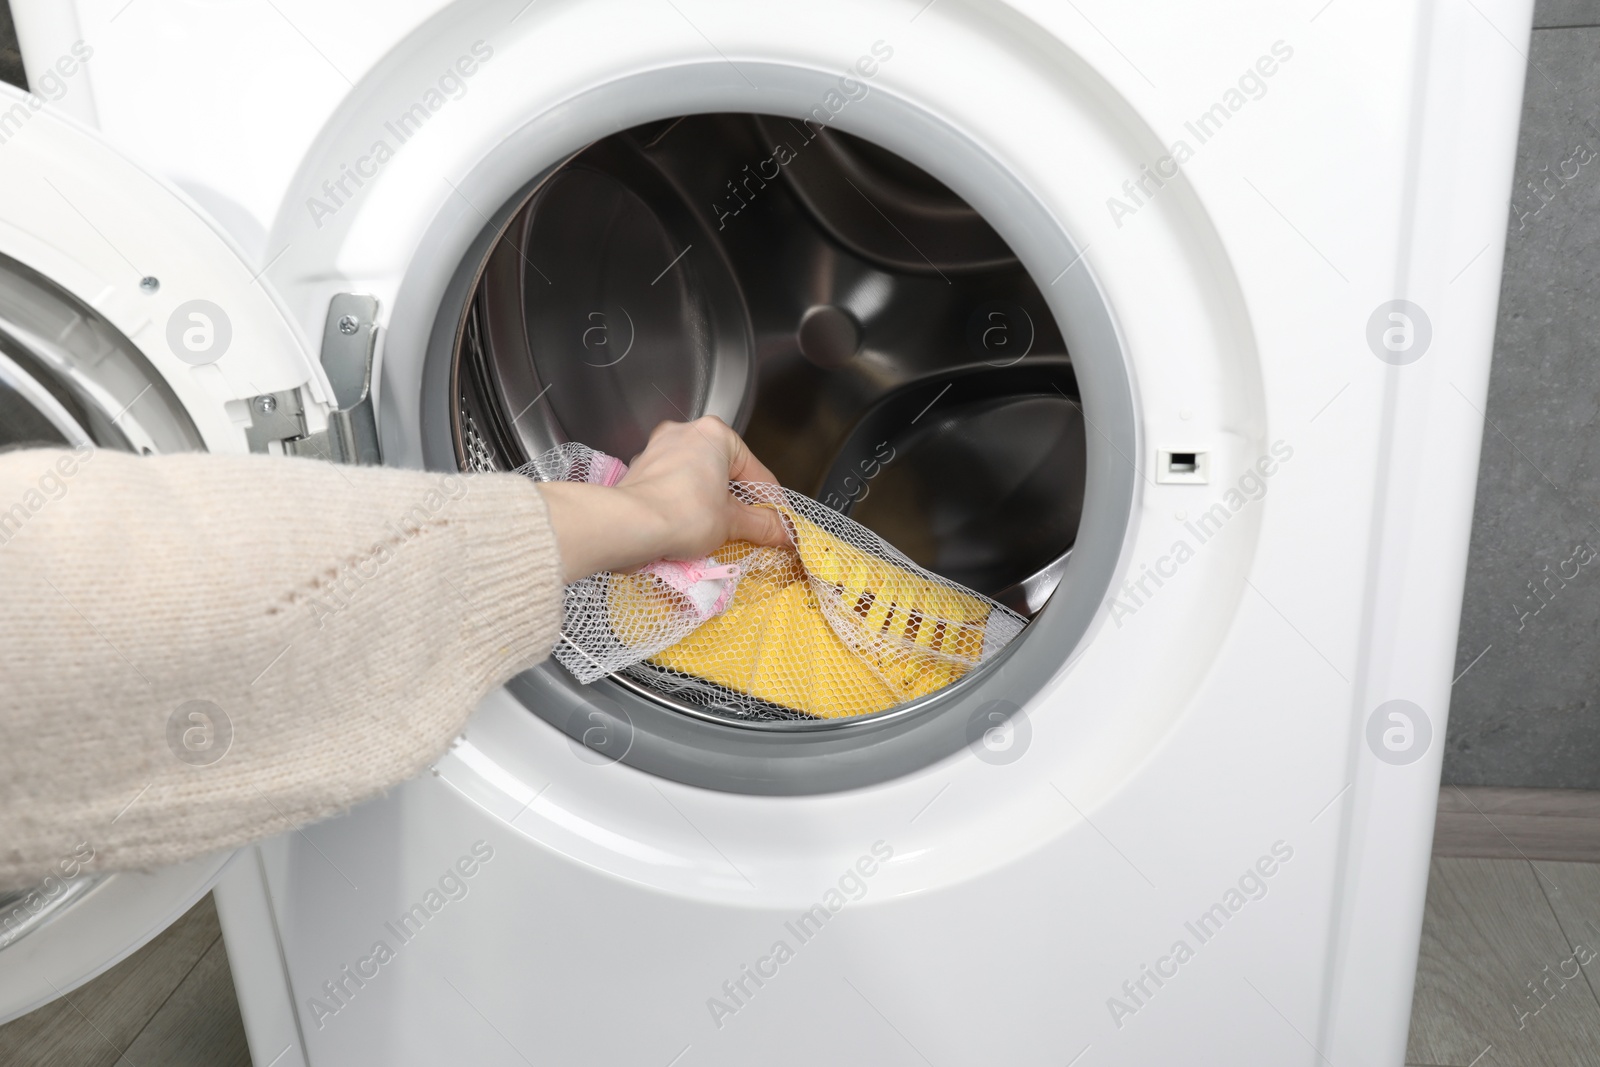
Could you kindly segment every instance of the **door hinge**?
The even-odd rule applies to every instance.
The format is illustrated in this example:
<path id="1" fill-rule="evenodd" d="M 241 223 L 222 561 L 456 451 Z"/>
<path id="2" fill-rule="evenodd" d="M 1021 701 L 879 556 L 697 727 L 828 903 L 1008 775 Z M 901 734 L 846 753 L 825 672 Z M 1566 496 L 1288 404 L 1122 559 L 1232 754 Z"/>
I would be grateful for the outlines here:
<path id="1" fill-rule="evenodd" d="M 284 453 L 352 464 L 379 464 L 381 459 L 371 388 L 376 336 L 377 298 L 368 295 L 338 294 L 331 300 L 325 324 L 321 360 L 332 389 L 334 406 L 327 413 L 327 429 L 308 431 L 305 402 L 300 388 L 258 395 L 249 399 L 250 426 L 245 430 L 251 452 L 268 452 L 270 443 L 279 442 Z"/>

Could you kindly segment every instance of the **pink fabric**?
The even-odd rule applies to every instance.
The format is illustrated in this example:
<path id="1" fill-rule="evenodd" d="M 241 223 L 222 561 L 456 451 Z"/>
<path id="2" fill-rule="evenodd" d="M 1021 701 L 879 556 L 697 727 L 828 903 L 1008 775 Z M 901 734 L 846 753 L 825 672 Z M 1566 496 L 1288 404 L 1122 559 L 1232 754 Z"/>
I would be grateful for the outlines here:
<path id="1" fill-rule="evenodd" d="M 618 459 L 604 454 L 597 454 L 591 464 L 588 481 L 610 487 L 617 485 L 628 471 L 627 465 Z"/>
<path id="2" fill-rule="evenodd" d="M 714 559 L 708 557 L 700 560 L 661 560 L 646 566 L 641 570 L 654 576 L 676 592 L 686 597 L 702 622 L 719 614 L 725 609 L 735 590 L 740 570 L 737 565 L 717 565 Z"/>

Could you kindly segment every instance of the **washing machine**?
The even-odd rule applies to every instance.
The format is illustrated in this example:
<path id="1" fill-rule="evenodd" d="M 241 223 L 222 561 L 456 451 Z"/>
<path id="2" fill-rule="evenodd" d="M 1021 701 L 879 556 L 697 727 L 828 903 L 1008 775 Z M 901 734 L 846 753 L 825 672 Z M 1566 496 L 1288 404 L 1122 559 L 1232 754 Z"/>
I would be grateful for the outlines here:
<path id="1" fill-rule="evenodd" d="M 918 562 L 1013 607 L 1028 625 L 1005 650 L 945 689 L 870 715 L 825 719 L 776 704 L 753 709 L 617 676 L 583 687 L 550 662 L 490 694 L 430 772 L 341 816 L 176 874 L 118 875 L 77 891 L 0 954 L 0 982 L 34 970 L 63 990 L 95 967 L 55 962 L 67 943 L 104 964 L 159 921 L 96 932 L 90 906 L 143 877 L 152 916 L 172 913 L 212 880 L 253 1056 L 258 1064 L 625 1063 L 1401 1064 L 1404 1052 L 1450 686 L 1531 6 L 1527 1 L 1156 5 L 874 0 L 796 5 L 678 0 L 236 4 L 180 0 L 13 2 L 31 81 L 49 97 L 5 141 L 4 262 L 142 368 L 141 412 L 156 404 L 185 432 L 101 444 L 283 453 L 434 469 L 509 470 L 564 439 L 629 456 L 658 420 L 720 414 L 784 481 L 880 532 Z M 219 308 L 231 321 L 231 348 L 193 353 L 170 322 Z M 35 352 L 18 394 L 73 374 Z"/>

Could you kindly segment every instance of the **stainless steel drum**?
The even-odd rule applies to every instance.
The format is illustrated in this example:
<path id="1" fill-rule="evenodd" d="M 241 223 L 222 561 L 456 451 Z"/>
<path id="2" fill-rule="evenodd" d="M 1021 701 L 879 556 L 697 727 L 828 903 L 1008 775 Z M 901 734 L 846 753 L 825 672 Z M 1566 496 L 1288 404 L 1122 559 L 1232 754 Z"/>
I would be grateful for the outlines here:
<path id="1" fill-rule="evenodd" d="M 706 114 L 631 129 L 596 143 L 538 181 L 494 243 L 465 305 L 451 368 L 455 456 L 464 469 L 510 470 L 560 441 L 576 440 L 627 459 L 638 452 L 656 423 L 714 413 L 738 428 L 780 481 L 854 517 L 927 567 L 1032 617 L 1053 593 L 1074 543 L 1084 498 L 1085 430 L 1071 357 L 1035 282 L 983 218 L 928 173 L 865 141 L 811 124 L 764 116 Z M 841 722 L 775 714 L 772 728 L 829 730 Z M 628 682 L 622 684 L 687 716 L 717 716 Z"/>

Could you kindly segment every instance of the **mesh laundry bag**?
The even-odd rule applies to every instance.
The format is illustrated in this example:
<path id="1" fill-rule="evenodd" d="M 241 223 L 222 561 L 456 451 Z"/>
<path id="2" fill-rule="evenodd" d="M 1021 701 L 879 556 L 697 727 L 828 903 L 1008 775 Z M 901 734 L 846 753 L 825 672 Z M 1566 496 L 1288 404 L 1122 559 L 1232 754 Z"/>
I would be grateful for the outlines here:
<path id="1" fill-rule="evenodd" d="M 702 561 L 660 561 L 631 574 L 599 573 L 566 588 L 563 631 L 554 656 L 584 684 L 614 673 L 697 705 L 749 719 L 850 718 L 870 714 L 939 690 L 998 652 L 1026 625 L 1021 615 L 916 565 L 869 529 L 809 498 L 770 483 L 734 482 L 729 490 L 749 504 L 777 509 L 790 533 L 792 546 L 766 547 L 733 541 Z M 627 471 L 621 461 L 578 444 L 565 444 L 520 468 L 518 472 L 541 481 L 565 480 L 615 485 Z"/>

